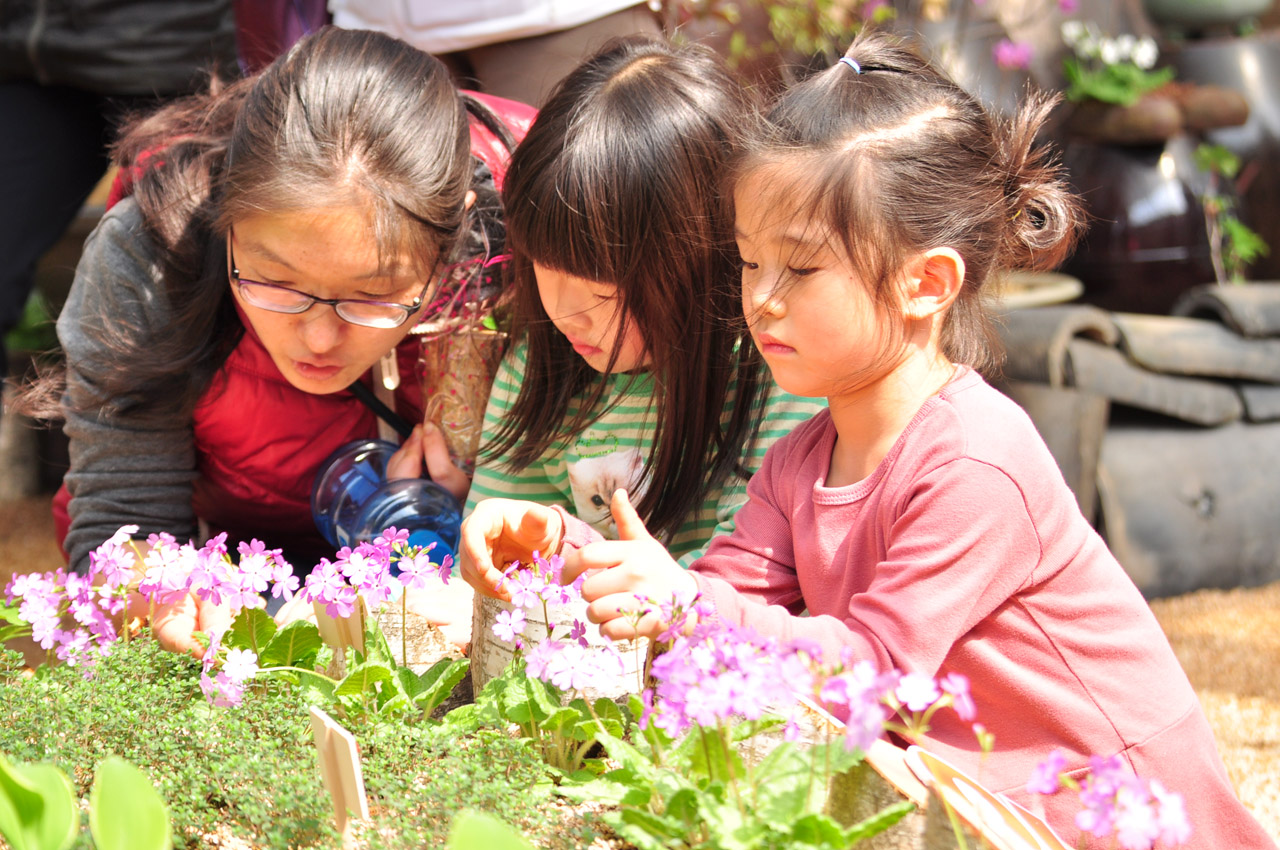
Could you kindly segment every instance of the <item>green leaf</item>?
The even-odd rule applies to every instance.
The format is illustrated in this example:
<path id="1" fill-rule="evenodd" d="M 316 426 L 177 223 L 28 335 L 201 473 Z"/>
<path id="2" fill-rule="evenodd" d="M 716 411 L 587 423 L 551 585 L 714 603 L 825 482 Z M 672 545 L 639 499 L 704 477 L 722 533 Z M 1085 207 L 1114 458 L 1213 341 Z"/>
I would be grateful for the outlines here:
<path id="1" fill-rule="evenodd" d="M 338 686 L 334 692 L 336 696 L 358 696 L 365 695 L 374 696 L 379 689 L 379 685 L 392 682 L 393 676 L 391 669 L 383 664 L 370 661 L 356 666 L 348 674 Z"/>
<path id="2" fill-rule="evenodd" d="M 694 740 L 694 744 L 690 750 L 690 761 L 689 766 L 691 775 L 702 776 L 716 780 L 726 780 L 730 777 L 744 776 L 746 772 L 745 766 L 739 753 L 730 746 L 718 729 L 701 727 L 695 727 L 687 737 Z"/>
<path id="3" fill-rule="evenodd" d="M 883 832 L 893 826 L 908 814 L 915 810 L 916 806 L 910 802 L 902 802 L 888 807 L 849 828 L 845 833 L 845 846 L 854 842 L 863 840 Z"/>
<path id="4" fill-rule="evenodd" d="M 89 826 L 97 850 L 167 850 L 173 846 L 168 811 L 161 797 L 145 774 L 119 757 L 110 756 L 98 765 L 90 795 Z"/>
<path id="5" fill-rule="evenodd" d="M 234 648 L 248 649 L 258 654 L 266 647 L 276 633 L 277 627 L 271 616 L 263 609 L 245 608 L 237 615 L 224 639 L 224 645 Z"/>
<path id="6" fill-rule="evenodd" d="M 14 850 L 63 850 L 71 845 L 79 831 L 79 814 L 70 780 L 58 768 L 47 764 L 15 765 L 0 755 L 0 833 Z"/>
<path id="7" fill-rule="evenodd" d="M 533 850 L 533 846 L 516 830 L 495 816 L 473 810 L 465 810 L 456 816 L 446 843 L 447 850 L 473 850 L 478 847 L 487 850 Z"/>
<path id="8" fill-rule="evenodd" d="M 393 668 L 397 666 L 390 646 L 376 618 L 370 613 L 365 620 L 365 660 Z"/>
<path id="9" fill-rule="evenodd" d="M 422 674 L 419 680 L 420 689 L 412 698 L 424 715 L 429 715 L 450 696 L 456 686 L 468 675 L 470 663 L 469 659 L 442 659 Z"/>
<path id="10" fill-rule="evenodd" d="M 0 600 L 0 622 L 16 625 L 27 625 L 19 614 L 19 606 L 7 604 L 2 600 Z"/>
<path id="11" fill-rule="evenodd" d="M 326 706 L 334 701 L 336 685 L 331 679 L 317 674 L 302 672 L 297 674 L 300 694 L 303 703 L 309 705 Z"/>
<path id="12" fill-rule="evenodd" d="M 846 837 L 844 828 L 829 816 L 818 813 L 809 813 L 795 820 L 789 836 L 793 844 L 801 844 L 806 847 L 845 848 L 851 843 Z"/>
<path id="13" fill-rule="evenodd" d="M 260 667 L 279 666 L 302 666 L 302 662 L 317 651 L 323 644 L 318 627 L 313 623 L 303 620 L 298 620 L 280 628 L 264 647 L 259 655 L 259 663 Z"/>
<path id="14" fill-rule="evenodd" d="M 814 796 L 814 786 L 820 782 L 812 768 L 814 756 L 811 751 L 802 751 L 793 744 L 784 742 L 773 749 L 754 767 L 752 778 L 757 796 L 756 815 L 775 829 L 785 829 L 809 810 Z"/>
<path id="15" fill-rule="evenodd" d="M 31 631 L 30 626 L 25 624 L 0 626 L 0 646 L 11 640 L 21 637 L 29 636 Z"/>

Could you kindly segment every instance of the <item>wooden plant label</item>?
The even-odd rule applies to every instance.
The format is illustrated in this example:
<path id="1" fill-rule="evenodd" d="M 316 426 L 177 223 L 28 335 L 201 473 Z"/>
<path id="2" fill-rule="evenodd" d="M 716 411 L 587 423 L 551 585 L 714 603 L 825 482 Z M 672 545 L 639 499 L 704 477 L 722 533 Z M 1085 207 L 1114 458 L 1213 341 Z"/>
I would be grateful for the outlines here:
<path id="1" fill-rule="evenodd" d="M 367 609 L 363 596 L 358 596 L 355 609 L 349 617 L 341 618 L 332 617 L 326 612 L 324 604 L 317 602 L 313 603 L 318 628 L 323 641 L 336 651 L 351 647 L 361 654 L 365 652 L 364 638 Z"/>
<path id="2" fill-rule="evenodd" d="M 910 746 L 906 753 L 906 765 L 930 790 L 940 802 L 963 821 L 982 841 L 982 846 L 1002 850 L 1070 850 L 1046 823 L 1002 794 L 994 794 L 945 760 L 916 746 Z"/>
<path id="3" fill-rule="evenodd" d="M 317 747 L 323 783 L 331 796 L 334 808 L 335 825 L 342 834 L 344 847 L 351 846 L 351 826 L 354 821 L 368 819 L 370 814 L 362 776 L 358 749 L 354 736 L 318 707 L 311 706 L 310 719 Z"/>

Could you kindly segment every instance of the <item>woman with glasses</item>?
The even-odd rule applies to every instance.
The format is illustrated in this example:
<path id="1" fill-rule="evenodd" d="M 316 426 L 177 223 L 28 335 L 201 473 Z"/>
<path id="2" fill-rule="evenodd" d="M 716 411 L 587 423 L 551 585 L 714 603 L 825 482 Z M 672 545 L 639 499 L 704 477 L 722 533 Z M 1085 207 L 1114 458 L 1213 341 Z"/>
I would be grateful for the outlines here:
<path id="1" fill-rule="evenodd" d="M 532 118 L 533 110 L 515 102 L 458 92 L 438 60 L 391 37 L 371 32 L 326 29 L 303 40 L 259 75 L 166 108 L 129 126 L 115 150 L 128 195 L 113 205 L 87 243 L 57 331 L 67 358 L 62 408 L 72 461 L 54 512 L 64 505 L 63 545 L 74 568 L 85 571 L 89 553 L 124 524 L 137 524 L 140 536 L 165 531 L 181 541 L 226 530 L 230 547 L 255 537 L 279 548 L 303 572 L 332 551 L 313 526 L 308 496 L 319 465 L 336 447 L 378 434 L 376 414 L 350 388 L 388 387 L 395 412 L 409 422 L 422 422 L 417 345 L 409 330 L 450 301 L 459 286 L 481 286 L 504 235 L 494 179 L 500 180 L 510 146 Z M 450 463 L 441 434 L 417 427 L 393 464 L 401 475 L 428 473 L 461 498 L 468 479 Z M 164 639 L 166 616 L 174 621 L 171 644 L 183 649 L 193 627 L 206 628 L 209 614 L 184 603 L 155 623 Z"/>

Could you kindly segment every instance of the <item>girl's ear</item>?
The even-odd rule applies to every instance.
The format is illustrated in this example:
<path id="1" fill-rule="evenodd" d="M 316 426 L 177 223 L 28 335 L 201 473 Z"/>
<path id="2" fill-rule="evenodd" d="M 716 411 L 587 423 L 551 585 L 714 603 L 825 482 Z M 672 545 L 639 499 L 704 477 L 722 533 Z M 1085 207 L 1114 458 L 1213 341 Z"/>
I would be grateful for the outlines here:
<path id="1" fill-rule="evenodd" d="M 908 263 L 906 277 L 905 312 L 908 317 L 915 319 L 925 319 L 945 312 L 957 298 L 964 283 L 965 261 L 953 248 L 939 247 L 924 252 Z"/>

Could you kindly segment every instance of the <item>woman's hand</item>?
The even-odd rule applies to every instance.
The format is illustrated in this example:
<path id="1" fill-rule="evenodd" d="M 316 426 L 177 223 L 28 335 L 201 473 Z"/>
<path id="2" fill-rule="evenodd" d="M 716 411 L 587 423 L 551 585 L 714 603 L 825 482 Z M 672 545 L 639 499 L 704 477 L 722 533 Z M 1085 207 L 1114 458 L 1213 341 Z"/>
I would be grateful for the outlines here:
<path id="1" fill-rule="evenodd" d="M 461 502 L 465 502 L 470 486 L 470 478 L 452 462 L 443 434 L 435 424 L 428 422 L 414 427 L 410 435 L 388 461 L 386 472 L 388 480 L 422 477 L 424 465 L 429 477 L 447 490 Z"/>
<path id="2" fill-rule="evenodd" d="M 637 613 L 678 597 L 692 599 L 698 588 L 693 576 L 673 559 L 662 544 L 650 536 L 624 490 L 616 490 L 611 501 L 611 511 L 617 525 L 619 539 L 592 543 L 567 555 L 561 581 L 568 584 L 584 572 L 589 573 L 582 586 L 582 595 L 588 603 L 587 614 L 589 620 L 600 625 L 601 634 L 613 640 L 625 640 L 640 637 L 656 638 L 670 627 L 658 611 L 650 610 L 642 616 Z M 693 626 L 695 615 L 689 611 L 688 627 Z"/>
<path id="3" fill-rule="evenodd" d="M 497 586 L 503 577 L 502 569 L 513 561 L 530 562 L 534 551 L 546 558 L 560 551 L 564 529 L 559 514 L 552 508 L 536 503 L 506 499 L 487 499 L 479 502 L 470 516 L 462 522 L 459 555 L 462 577 L 480 594 L 509 601 L 509 593 Z"/>

